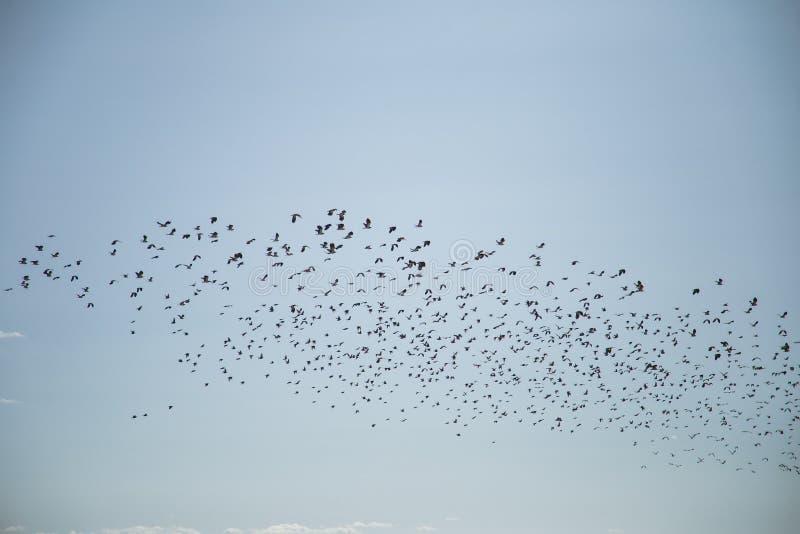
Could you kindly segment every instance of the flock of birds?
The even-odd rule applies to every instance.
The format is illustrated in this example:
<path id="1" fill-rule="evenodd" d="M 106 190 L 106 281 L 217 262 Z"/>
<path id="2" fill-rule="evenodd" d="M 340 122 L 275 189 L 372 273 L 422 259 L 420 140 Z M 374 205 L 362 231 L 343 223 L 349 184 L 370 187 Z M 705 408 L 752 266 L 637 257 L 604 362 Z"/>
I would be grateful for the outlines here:
<path id="1" fill-rule="evenodd" d="M 625 268 L 586 270 L 578 259 L 568 262 L 558 277 L 539 279 L 546 243 L 532 245 L 524 265 L 510 267 L 500 260 L 509 243 L 501 236 L 489 248 L 478 250 L 466 241 L 451 247 L 449 260 L 438 266 L 431 241 L 425 237 L 422 219 L 406 226 L 378 226 L 369 218 L 352 222 L 345 209 L 330 209 L 310 225 L 296 212 L 287 222 L 303 241 L 290 242 L 278 233 L 266 238 L 242 236 L 239 228 L 215 218 L 180 229 L 171 220 L 158 221 L 153 231 L 134 240 L 110 240 L 106 260 L 119 263 L 118 274 L 95 284 L 84 281 L 83 266 L 97 261 L 76 259 L 65 263 L 53 234 L 17 261 L 24 269 L 20 283 L 4 290 L 27 289 L 38 279 L 69 283 L 82 307 L 92 310 L 103 287 L 125 301 L 134 315 L 125 331 L 135 336 L 140 313 L 162 318 L 169 334 L 181 337 L 188 347 L 175 359 L 206 388 L 222 384 L 279 383 L 329 409 L 348 409 L 355 414 L 382 413 L 368 424 L 404 422 L 418 409 L 437 410 L 458 437 L 479 421 L 495 424 L 510 422 L 566 433 L 588 430 L 631 433 L 634 446 L 645 446 L 676 469 L 690 463 L 715 462 L 755 473 L 758 465 L 776 464 L 783 471 L 800 475 L 795 437 L 800 416 L 800 370 L 792 358 L 794 342 L 786 327 L 788 312 L 766 312 L 756 296 L 742 302 L 725 302 L 722 278 L 685 291 L 689 304 L 655 312 L 640 309 L 645 283 L 629 276 Z M 195 309 L 214 313 L 214 332 L 192 333 L 189 327 Z M 342 257 L 361 264 L 349 269 L 336 263 Z M 246 277 L 247 291 L 235 286 Z M 141 413 L 130 416 L 137 421 L 149 415 Z"/>

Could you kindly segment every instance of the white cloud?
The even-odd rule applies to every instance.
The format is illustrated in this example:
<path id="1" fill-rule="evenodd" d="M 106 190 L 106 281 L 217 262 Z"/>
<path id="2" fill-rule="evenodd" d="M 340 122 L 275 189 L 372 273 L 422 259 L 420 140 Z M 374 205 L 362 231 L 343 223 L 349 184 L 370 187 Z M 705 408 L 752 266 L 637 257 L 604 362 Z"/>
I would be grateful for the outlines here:
<path id="1" fill-rule="evenodd" d="M 0 531 L 0 532 L 7 533 L 12 533 L 21 532 L 25 530 L 25 527 L 21 526 L 9 526 L 4 528 Z M 0 399 L 0 403 L 4 403 L 2 401 L 7 400 L 5 399 Z"/>
<path id="2" fill-rule="evenodd" d="M 175 526 L 166 527 L 162 526 L 143 526 L 139 525 L 125 528 L 107 528 L 87 533 L 74 531 L 70 531 L 69 534 L 201 534 L 197 529 Z"/>
<path id="3" fill-rule="evenodd" d="M 324 527 L 311 527 L 296 523 L 285 523 L 273 525 L 263 528 L 247 529 L 229 528 L 225 530 L 225 534 L 360 534 L 365 530 L 383 528 L 391 528 L 392 524 L 379 522 L 365 522 L 357 521 L 352 523 L 344 525 Z"/>
<path id="4" fill-rule="evenodd" d="M 7 332 L 0 330 L 0 339 L 4 339 L 19 338 L 24 337 L 22 333 L 16 331 L 12 332 Z"/>
<path id="5" fill-rule="evenodd" d="M 134 526 L 120 529 L 103 529 L 99 532 L 102 534 L 200 534 L 200 532 L 192 528 L 180 527 L 144 526 Z"/>
<path id="6" fill-rule="evenodd" d="M 417 531 L 422 532 L 433 532 L 439 529 L 429 525 L 421 525 L 416 528 Z"/>
<path id="7" fill-rule="evenodd" d="M 224 530 L 224 534 L 369 534 L 365 531 L 372 529 L 383 529 L 392 527 L 391 523 L 357 521 L 344 525 L 321 527 L 311 527 L 296 523 L 287 523 L 277 524 L 261 528 L 248 529 L 228 528 Z M 68 534 L 202 534 L 197 529 L 175 526 L 168 527 L 160 526 L 143 526 L 139 525 L 125 528 L 107 528 L 86 532 L 71 530 Z M 0 533 L 10 533 L 19 531 L 4 529 Z M 53 533 L 37 532 L 36 534 L 55 534 Z M 18 529 L 23 527 L 8 527 Z"/>
<path id="8" fill-rule="evenodd" d="M 458 521 L 461 519 L 458 517 L 445 517 L 444 520 L 447 521 Z"/>
<path id="9" fill-rule="evenodd" d="M 624 530 L 620 528 L 608 528 L 607 531 L 608 534 L 624 534 Z"/>
<path id="10" fill-rule="evenodd" d="M 0 405 L 21 404 L 21 401 L 13 399 L 0 398 Z M 1 532 L 17 532 L 22 531 L 24 527 L 13 526 L 4 528 Z"/>

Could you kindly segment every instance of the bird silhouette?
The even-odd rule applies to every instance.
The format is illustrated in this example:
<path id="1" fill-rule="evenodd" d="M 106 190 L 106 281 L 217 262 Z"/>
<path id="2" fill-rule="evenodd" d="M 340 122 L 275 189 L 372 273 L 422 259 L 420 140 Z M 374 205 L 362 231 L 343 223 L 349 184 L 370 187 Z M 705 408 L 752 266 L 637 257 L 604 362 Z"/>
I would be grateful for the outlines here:
<path id="1" fill-rule="evenodd" d="M 80 261 L 56 260 L 71 253 L 56 240 L 26 248 L 36 253 L 16 260 L 19 287 L 27 290 L 40 281 L 49 285 L 76 284 L 67 294 L 89 309 L 98 306 L 113 315 L 114 302 L 124 314 L 147 315 L 184 346 L 176 360 L 208 395 L 221 394 L 220 387 L 258 387 L 251 378 L 258 372 L 269 387 L 285 386 L 299 400 L 338 410 L 347 408 L 355 418 L 384 411 L 368 424 L 401 424 L 420 409 L 437 413 L 459 439 L 482 420 L 492 425 L 510 421 L 540 431 L 566 434 L 611 431 L 632 435 L 635 448 L 648 444 L 655 456 L 677 470 L 711 463 L 750 470 L 764 464 L 799 475 L 796 445 L 800 368 L 791 358 L 796 343 L 788 310 L 770 309 L 770 302 L 738 297 L 743 289 L 717 278 L 711 292 L 702 281 L 676 297 L 676 304 L 648 310 L 645 281 L 616 266 L 589 265 L 591 258 L 567 261 L 545 257 L 544 242 L 520 265 L 505 237 L 485 242 L 439 266 L 436 248 L 419 219 L 410 234 L 408 221 L 375 222 L 388 233 L 363 232 L 347 223 L 347 209 L 333 209 L 306 215 L 310 227 L 299 225 L 281 242 L 278 231 L 256 263 L 250 252 L 263 229 L 253 228 L 246 234 L 229 223 L 222 232 L 203 231 L 201 225 L 168 218 L 155 224 L 169 232 L 153 232 L 152 218 L 142 232 L 102 242 L 96 251 L 114 270 L 84 269 Z M 119 333 L 143 333 L 155 342 L 161 334 L 128 316 Z M 275 301 L 252 302 L 229 298 L 237 293 L 264 296 L 279 288 Z M 220 319 L 212 329 L 197 320 L 205 309 Z M 182 415 L 169 404 L 167 410 L 152 410 L 152 417 Z M 767 450 L 746 463 L 744 450 Z M 365 216 L 360 228 L 370 230 L 374 221 Z M 693 447 L 676 445 L 684 435 Z M 291 225 L 303 217 L 291 213 Z"/>

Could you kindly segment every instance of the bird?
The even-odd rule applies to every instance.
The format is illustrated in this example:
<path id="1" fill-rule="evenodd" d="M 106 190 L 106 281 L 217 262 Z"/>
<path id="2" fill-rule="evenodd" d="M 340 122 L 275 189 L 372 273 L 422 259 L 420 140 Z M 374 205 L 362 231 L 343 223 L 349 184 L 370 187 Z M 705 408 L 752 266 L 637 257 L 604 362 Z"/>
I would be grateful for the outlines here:
<path id="1" fill-rule="evenodd" d="M 510 241 L 497 237 L 493 248 L 476 248 L 437 267 L 437 252 L 419 218 L 413 237 L 357 232 L 345 226 L 346 208 L 319 212 L 337 219 L 306 229 L 302 226 L 281 244 L 265 248 L 266 270 L 237 271 L 246 261 L 240 245 L 216 232 L 203 232 L 197 221 L 155 221 L 170 230 L 156 237 L 141 236 L 145 258 L 123 245 L 142 234 L 123 235 L 111 242 L 114 272 L 103 272 L 102 261 L 83 270 L 79 261 L 54 263 L 48 253 L 19 259 L 17 284 L 26 290 L 39 279 L 55 285 L 81 280 L 80 303 L 100 293 L 105 314 L 146 312 L 178 341 L 178 364 L 199 381 L 207 395 L 225 394 L 212 381 L 253 386 L 244 374 L 261 370 L 271 388 L 284 381 L 289 391 L 320 406 L 340 406 L 336 400 L 353 395 L 352 416 L 362 418 L 365 405 L 384 410 L 384 424 L 400 424 L 417 410 L 429 409 L 455 428 L 455 438 L 465 438 L 474 421 L 510 422 L 567 435 L 586 429 L 632 433 L 635 448 L 646 445 L 677 468 L 697 464 L 697 454 L 737 469 L 746 442 L 759 450 L 766 435 L 792 465 L 790 436 L 796 435 L 798 367 L 789 359 L 795 344 L 788 311 L 759 314 L 758 298 L 742 298 L 718 277 L 714 292 L 691 289 L 692 305 L 662 306 L 642 298 L 646 277 L 630 277 L 625 268 L 590 264 L 592 259 L 561 260 L 536 249 L 525 265 L 516 262 Z M 221 336 L 213 349 L 198 337 L 200 311 L 229 318 L 202 332 L 204 337 Z M 266 303 L 236 298 L 236 292 L 260 292 L 265 287 L 281 296 Z M 156 341 L 146 324 L 128 316 L 127 332 Z M 742 443 L 734 452 L 737 463 L 722 456 L 722 447 Z M 695 448 L 669 447 L 686 435 Z M 408 223 L 396 221 L 386 229 L 392 234 Z M 374 227 L 371 218 L 359 216 L 364 230 Z M 169 240 L 163 235 L 188 235 L 187 240 Z M 91 283 L 95 276 L 105 276 L 106 284 Z M 539 283 L 545 261 L 551 270 Z M 191 229 L 188 233 L 175 233 L 176 227 Z M 43 253 L 43 245 L 25 247 Z M 745 326 L 742 317 L 755 315 Z M 291 225 L 301 217 L 293 212 Z M 403 418 L 392 416 L 396 407 Z"/>

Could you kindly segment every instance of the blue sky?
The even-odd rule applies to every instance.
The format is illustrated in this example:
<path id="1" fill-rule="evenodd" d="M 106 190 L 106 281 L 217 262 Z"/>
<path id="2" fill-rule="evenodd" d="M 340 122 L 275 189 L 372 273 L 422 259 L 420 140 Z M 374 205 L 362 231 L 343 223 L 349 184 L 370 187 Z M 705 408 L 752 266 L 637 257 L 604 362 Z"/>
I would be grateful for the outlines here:
<path id="1" fill-rule="evenodd" d="M 166 217 L 184 226 L 205 223 L 211 214 L 262 240 L 277 231 L 297 239 L 330 208 L 346 208 L 351 217 L 410 228 L 421 217 L 434 254 L 444 264 L 450 245 L 461 238 L 484 248 L 505 235 L 507 262 L 522 264 L 534 245 L 545 240 L 549 259 L 540 277 L 556 277 L 573 258 L 589 269 L 625 267 L 648 283 L 641 308 L 665 310 L 688 301 L 688 290 L 723 276 L 733 303 L 757 296 L 770 312 L 798 309 L 800 77 L 795 61 L 800 44 L 800 10 L 793 2 L 416 2 L 58 3 L 3 2 L 0 11 L 0 218 L 3 230 L 0 285 L 15 285 L 22 271 L 16 261 L 52 232 L 65 255 L 85 258 L 88 277 L 104 277 L 113 264 L 106 254 L 112 238 L 131 243 Z M 333 533 L 591 533 L 794 532 L 800 518 L 800 481 L 772 467 L 752 476 L 704 464 L 676 470 L 659 461 L 639 469 L 650 453 L 611 431 L 565 435 L 511 425 L 478 425 L 458 440 L 435 412 L 424 412 L 402 424 L 370 425 L 370 419 L 320 407 L 284 388 L 249 387 L 205 390 L 174 361 L 183 344 L 143 318 L 138 336 L 127 335 L 130 308 L 109 297 L 89 314 L 64 287 L 37 285 L 0 296 L 0 355 L 0 531 L 152 534 L 226 531 Z M 226 333 L 211 312 L 195 318 L 196 330 L 216 339 Z M 230 297 L 243 306 L 261 300 L 246 291 Z M 147 424 L 132 424 L 129 413 L 154 412 Z M 296 210 L 304 214 L 303 228 L 287 220 Z M 343 265 L 357 267 L 360 258 L 351 254 Z"/>

